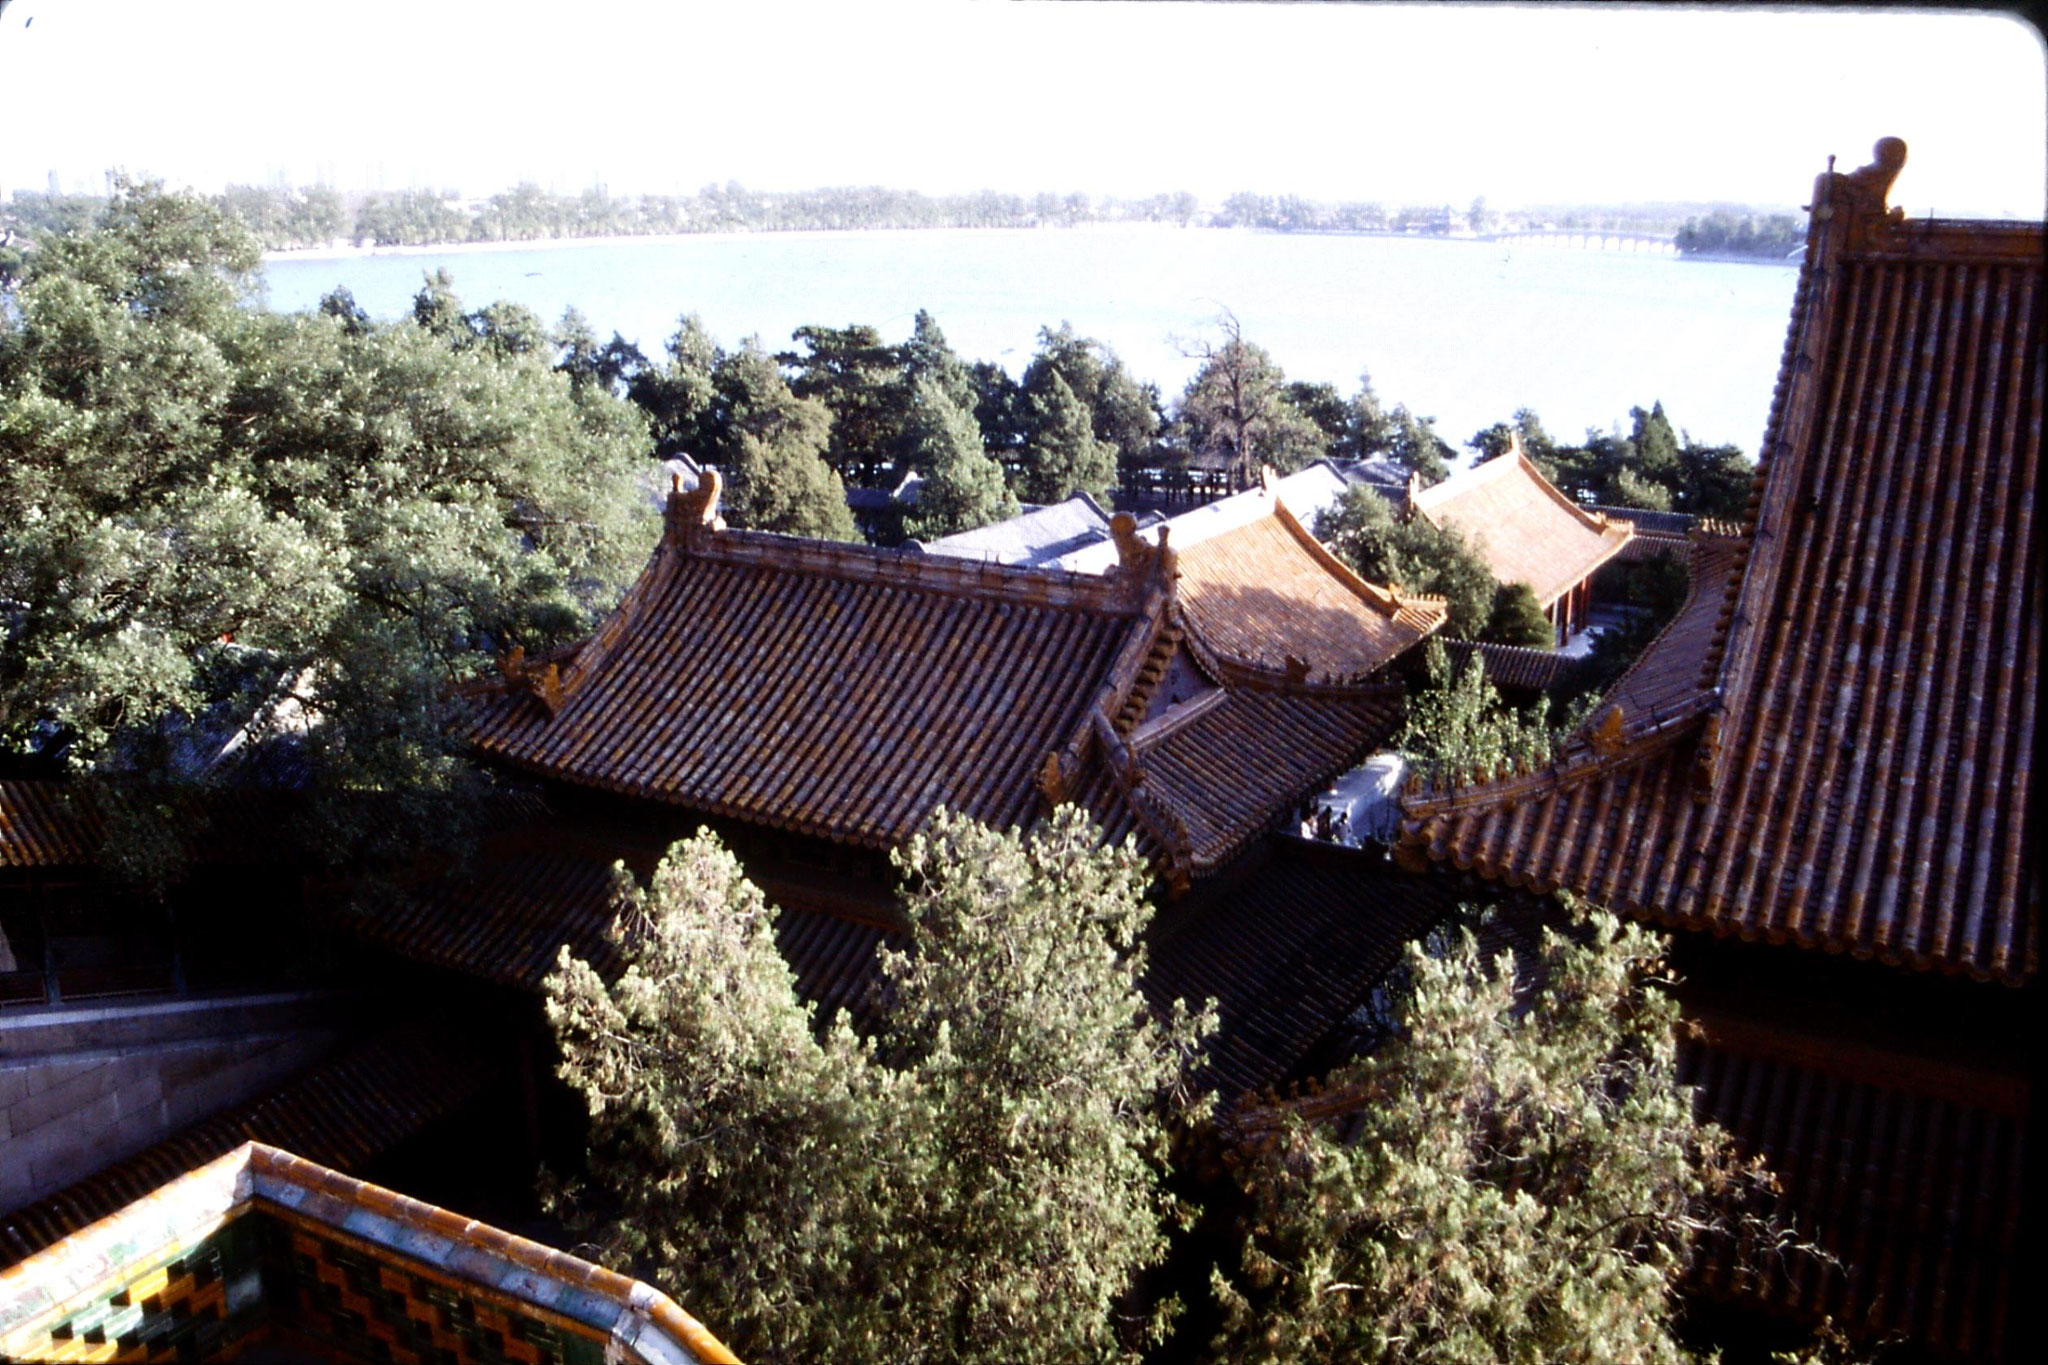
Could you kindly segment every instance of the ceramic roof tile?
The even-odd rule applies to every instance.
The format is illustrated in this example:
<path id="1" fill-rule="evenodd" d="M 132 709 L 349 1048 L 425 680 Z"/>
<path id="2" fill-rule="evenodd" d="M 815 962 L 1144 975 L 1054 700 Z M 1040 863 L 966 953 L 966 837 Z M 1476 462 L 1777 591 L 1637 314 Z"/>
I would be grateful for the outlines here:
<path id="1" fill-rule="evenodd" d="M 1859 1059 L 1839 1037 L 1804 1042 L 1775 1028 L 1710 1015 L 1699 1022 L 1704 1038 L 1681 1046 L 1681 1079 L 1699 1087 L 1699 1107 L 1770 1164 L 1783 1189 L 1771 1213 L 1826 1254 L 1773 1256 L 1768 1249 L 1704 1240 L 1693 1283 L 1715 1297 L 1739 1298 L 1809 1322 L 1824 1317 L 1864 1340 L 1904 1336 L 1945 1356 L 1994 1361 L 2011 1355 L 2026 1124 L 2025 1079 L 1970 1072 L 1874 1049 Z M 1746 1263 L 1765 1267 L 1761 1280 L 1737 1269 Z"/>
<path id="2" fill-rule="evenodd" d="M 1466 535 L 1502 583 L 1527 583 L 1545 608 L 1619 552 L 1634 534 L 1633 525 L 1578 506 L 1549 483 L 1517 443 L 1512 450 L 1466 469 L 1431 487 L 1410 491 L 1409 507 L 1435 525 L 1454 527 Z"/>
<path id="3" fill-rule="evenodd" d="M 1457 901 L 1446 877 L 1419 878 L 1395 872 L 1379 854 L 1278 836 L 1267 859 L 1243 875 L 1160 911 L 1147 938 L 1146 994 L 1161 1006 L 1182 998 L 1197 1008 L 1209 997 L 1219 1001 L 1219 1031 L 1208 1050 L 1205 1079 L 1226 1101 L 1279 1083 L 1359 1006 L 1399 958 L 1404 946 L 1454 909 Z"/>
<path id="4" fill-rule="evenodd" d="M 1699 639 L 1700 616 L 1677 624 L 1615 692 L 1619 702 L 1556 769 L 1525 778 L 1410 796 L 1403 843 L 1519 884 L 1568 888 L 1665 922 L 2017 983 L 2037 969 L 2039 909 L 2026 836 L 2038 676 L 2038 538 L 2034 512 L 2044 410 L 2041 223 L 1897 222 L 1858 196 L 1853 177 L 1823 175 L 1746 541 L 1736 552 L 1729 596 Z"/>
<path id="5" fill-rule="evenodd" d="M 836 840 L 885 849 L 904 840 L 941 804 L 998 826 L 1026 822 L 1038 809 L 1033 778 L 1044 756 L 1071 734 L 1131 638 L 1151 631 L 1144 585 L 1127 576 L 1091 577 L 741 532 L 714 527 L 717 479 L 707 478 L 709 494 L 675 495 L 664 544 L 618 611 L 590 642 L 542 663 L 512 665 L 522 681 L 477 695 L 472 740 L 479 755 L 546 776 Z"/>
<path id="6" fill-rule="evenodd" d="M 1077 492 L 1061 502 L 1031 507 L 1018 515 L 996 523 L 924 542 L 921 548 L 929 554 L 1025 565 L 1041 565 L 1085 546 L 1109 540 L 1111 516 L 1086 492 Z"/>
<path id="7" fill-rule="evenodd" d="M 1188 544 L 1170 540 L 1180 554 L 1182 610 L 1189 626 L 1213 652 L 1262 669 L 1285 673 L 1293 664 L 1303 675 L 1335 680 L 1364 678 L 1382 668 L 1442 625 L 1446 609 L 1439 599 L 1406 596 L 1366 583 L 1317 542 L 1278 498 L 1267 497 L 1267 513 Z"/>

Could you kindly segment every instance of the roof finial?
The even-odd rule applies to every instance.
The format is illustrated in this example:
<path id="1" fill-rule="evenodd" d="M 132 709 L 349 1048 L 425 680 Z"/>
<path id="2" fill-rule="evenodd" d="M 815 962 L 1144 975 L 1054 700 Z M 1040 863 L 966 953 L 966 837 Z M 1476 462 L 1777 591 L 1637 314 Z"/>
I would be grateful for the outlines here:
<path id="1" fill-rule="evenodd" d="M 1907 158 L 1907 144 L 1898 137 L 1882 137 L 1873 145 L 1873 162 L 1845 175 L 1835 177 L 1836 198 L 1842 210 L 1848 213 L 1854 222 L 1876 219 L 1889 223 L 1898 223 L 1904 220 L 1903 208 L 1887 206 L 1889 194 Z"/>
<path id="2" fill-rule="evenodd" d="M 722 487 L 722 477 L 717 469 L 707 467 L 698 474 L 694 488 L 686 490 L 681 487 L 681 475 L 674 475 L 666 513 L 667 538 L 673 543 L 679 542 L 692 548 L 700 547 L 708 535 L 725 530 L 725 524 L 718 511 Z"/>

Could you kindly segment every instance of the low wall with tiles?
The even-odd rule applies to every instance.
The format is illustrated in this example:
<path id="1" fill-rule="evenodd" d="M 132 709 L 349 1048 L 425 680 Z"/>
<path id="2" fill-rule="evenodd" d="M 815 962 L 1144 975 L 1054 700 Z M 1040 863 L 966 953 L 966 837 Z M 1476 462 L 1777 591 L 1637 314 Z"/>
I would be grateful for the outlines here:
<path id="1" fill-rule="evenodd" d="M 0 1015 L 0 1213 L 19 1207 L 99 1170 L 229 1105 L 249 1099 L 325 1055 L 344 1035 L 347 999 L 334 993 L 218 997 L 26 1011 Z"/>

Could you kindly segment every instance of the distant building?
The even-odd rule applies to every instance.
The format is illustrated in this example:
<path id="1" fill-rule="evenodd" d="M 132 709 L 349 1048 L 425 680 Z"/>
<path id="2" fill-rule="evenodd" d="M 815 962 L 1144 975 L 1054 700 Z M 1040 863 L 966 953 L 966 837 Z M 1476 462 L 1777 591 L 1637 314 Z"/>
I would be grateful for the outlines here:
<path id="1" fill-rule="evenodd" d="M 1592 577 L 1597 570 L 1624 550 L 1635 533 L 1634 525 L 1582 507 L 1553 486 L 1524 452 L 1517 434 L 1509 451 L 1459 472 L 1430 487 L 1410 486 L 1406 500 L 1408 511 L 1435 525 L 1459 530 L 1481 554 L 1495 578 L 1504 584 L 1523 583 L 1531 587 L 1561 643 L 1585 627 L 1590 605 Z"/>
<path id="2" fill-rule="evenodd" d="M 1086 491 L 1076 492 L 1061 502 L 1027 507 L 1015 517 L 920 544 L 925 553 L 1031 567 L 1046 564 L 1085 546 L 1108 543 L 1111 538 L 1111 516 Z"/>

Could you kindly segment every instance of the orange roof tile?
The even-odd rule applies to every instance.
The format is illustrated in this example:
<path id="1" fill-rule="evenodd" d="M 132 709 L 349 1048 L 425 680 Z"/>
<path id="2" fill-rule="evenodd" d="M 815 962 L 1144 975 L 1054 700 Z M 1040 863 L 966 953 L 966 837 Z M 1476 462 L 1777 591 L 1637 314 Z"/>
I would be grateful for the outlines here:
<path id="1" fill-rule="evenodd" d="M 1862 196 L 1854 178 L 1828 174 L 1817 184 L 1813 222 L 1745 545 L 1736 550 L 1729 595 L 1704 628 L 1705 595 L 1616 689 L 1612 708 L 1556 768 L 1524 778 L 1410 796 L 1403 843 L 1518 884 L 1569 889 L 1664 922 L 2018 983 L 2037 969 L 2039 909 L 2026 838 L 2039 658 L 2037 532 L 2033 517 L 2043 415 L 2043 227 L 2040 223 L 1900 222 Z"/>
<path id="2" fill-rule="evenodd" d="M 1335 680 L 1357 680 L 1374 673 L 1441 626 L 1447 612 L 1441 599 L 1405 595 L 1365 582 L 1314 539 L 1280 500 L 1268 492 L 1238 496 L 1263 502 L 1262 513 L 1197 540 L 1174 540 L 1181 569 L 1181 606 L 1188 624 L 1213 652 L 1261 669 L 1284 674 L 1293 665 L 1298 673 Z"/>
<path id="3" fill-rule="evenodd" d="M 1512 450 L 1466 469 L 1431 487 L 1411 490 L 1409 507 L 1434 525 L 1453 527 L 1465 534 L 1486 560 L 1495 577 L 1503 583 L 1527 583 L 1545 609 L 1623 549 L 1635 533 L 1632 525 L 1580 507 L 1551 484 L 1521 449 L 1518 437 Z"/>

